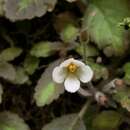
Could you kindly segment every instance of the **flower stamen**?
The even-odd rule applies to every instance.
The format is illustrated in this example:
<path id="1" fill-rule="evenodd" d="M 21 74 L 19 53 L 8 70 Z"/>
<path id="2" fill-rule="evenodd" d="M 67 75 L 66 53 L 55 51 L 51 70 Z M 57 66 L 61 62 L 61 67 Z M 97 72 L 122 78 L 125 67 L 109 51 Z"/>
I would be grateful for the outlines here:
<path id="1" fill-rule="evenodd" d="M 70 63 L 67 68 L 68 68 L 69 72 L 73 73 L 77 70 L 78 66 L 73 63 Z"/>

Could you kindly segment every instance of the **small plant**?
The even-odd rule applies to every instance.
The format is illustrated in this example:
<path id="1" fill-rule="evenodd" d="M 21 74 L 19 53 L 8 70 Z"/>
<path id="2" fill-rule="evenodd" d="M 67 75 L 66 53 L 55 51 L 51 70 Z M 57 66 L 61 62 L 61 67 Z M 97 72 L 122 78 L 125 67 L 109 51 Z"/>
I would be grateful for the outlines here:
<path id="1" fill-rule="evenodd" d="M 130 26 L 130 5 L 128 0 L 45 0 L 1 0 L 0 3 L 0 57 L 0 130 L 130 130 L 130 121 L 129 117 L 130 107 L 130 54 L 129 50 L 130 46 L 129 30 Z"/>

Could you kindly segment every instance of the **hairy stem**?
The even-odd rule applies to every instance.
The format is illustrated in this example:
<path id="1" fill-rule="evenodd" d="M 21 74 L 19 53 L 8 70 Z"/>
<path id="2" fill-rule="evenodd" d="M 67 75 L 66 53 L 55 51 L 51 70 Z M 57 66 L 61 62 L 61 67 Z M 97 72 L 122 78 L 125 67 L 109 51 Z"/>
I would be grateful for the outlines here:
<path id="1" fill-rule="evenodd" d="M 82 108 L 75 119 L 73 121 L 70 129 L 68 130 L 73 130 L 78 121 L 83 118 L 83 117 L 91 103 L 91 99 L 87 101 Z"/>
<path id="2" fill-rule="evenodd" d="M 81 87 L 78 91 L 79 94 L 85 97 L 89 97 L 93 95 L 92 94 L 89 90 L 86 90 L 82 88 Z"/>

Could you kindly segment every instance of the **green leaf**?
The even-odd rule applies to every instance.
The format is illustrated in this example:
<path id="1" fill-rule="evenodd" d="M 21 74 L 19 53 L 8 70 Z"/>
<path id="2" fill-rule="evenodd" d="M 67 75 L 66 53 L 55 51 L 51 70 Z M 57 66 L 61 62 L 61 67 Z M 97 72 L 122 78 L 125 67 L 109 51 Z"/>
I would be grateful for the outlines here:
<path id="1" fill-rule="evenodd" d="M 115 129 L 121 124 L 123 120 L 122 121 L 122 116 L 118 113 L 114 111 L 104 111 L 96 115 L 93 121 L 93 128 L 97 130 L 110 130 Z"/>
<path id="2" fill-rule="evenodd" d="M 99 52 L 97 48 L 91 45 L 88 45 L 87 43 L 86 48 L 86 57 L 91 57 L 100 55 L 99 54 Z M 82 57 L 83 55 L 83 47 L 84 46 L 80 45 L 76 48 L 76 52 L 78 52 Z M 82 43 L 81 42 L 81 44 L 82 44 Z"/>
<path id="3" fill-rule="evenodd" d="M 3 4 L 4 0 L 0 0 L 0 16 L 3 16 L 4 14 L 4 9 Z"/>
<path id="4" fill-rule="evenodd" d="M 26 57 L 24 63 L 24 68 L 26 72 L 30 75 L 32 75 L 38 67 L 39 65 L 40 60 L 37 58 L 29 55 L 29 56 Z"/>
<path id="5" fill-rule="evenodd" d="M 0 60 L 3 61 L 11 61 L 15 59 L 17 57 L 22 53 L 22 49 L 15 47 L 10 47 L 12 48 L 8 48 L 4 50 L 0 53 Z"/>
<path id="6" fill-rule="evenodd" d="M 65 26 L 60 34 L 61 36 L 61 38 L 64 42 L 69 43 L 67 42 L 71 43 L 69 42 L 74 42 L 74 39 L 75 41 L 79 33 L 79 29 L 74 26 L 75 25 L 69 24 Z"/>
<path id="7" fill-rule="evenodd" d="M 43 105 L 48 104 L 51 102 L 49 101 L 50 99 L 54 94 L 55 92 L 56 94 L 55 90 L 56 92 L 55 87 L 56 87 L 54 83 L 51 83 L 49 84 L 42 90 L 37 91 L 37 95 L 35 95 L 36 97 L 35 96 L 36 100 L 37 106 L 45 106 Z"/>
<path id="8" fill-rule="evenodd" d="M 0 129 L 3 130 L 30 130 L 29 127 L 25 124 L 24 120 L 17 115 L 13 113 L 5 111 L 6 112 L 1 112 L 0 115 Z"/>
<path id="9" fill-rule="evenodd" d="M 27 6 L 28 8 L 30 4 L 35 3 L 36 5 L 36 0 L 21 0 L 19 4 L 19 9 L 22 10 L 27 8 Z"/>
<path id="10" fill-rule="evenodd" d="M 3 91 L 3 87 L 0 83 L 0 103 L 2 103 L 2 97 Z"/>
<path id="11" fill-rule="evenodd" d="M 103 49 L 107 47 L 109 47 L 111 48 L 108 55 L 122 55 L 125 51 L 126 47 L 123 41 L 124 39 L 124 30 L 116 25 L 123 20 L 123 18 L 130 16 L 129 9 L 129 1 L 127 0 L 107 0 L 109 1 L 103 0 L 91 0 L 88 8 L 85 14 L 83 22 L 83 28 L 87 30 L 92 40 L 98 45 L 99 49 Z M 115 4 L 117 6 L 112 6 Z"/>
<path id="12" fill-rule="evenodd" d="M 60 84 L 57 84 L 53 82 L 51 76 L 52 78 L 52 72 L 55 66 L 57 66 L 60 62 L 60 60 L 59 60 L 49 65 L 49 66 L 41 76 L 41 77 L 38 82 L 35 88 L 35 91 L 34 98 L 36 101 L 37 106 L 41 107 L 42 106 L 47 105 L 45 104 L 49 104 L 60 96 L 60 93 L 61 95 L 64 91 L 64 87 Z"/>
<path id="13" fill-rule="evenodd" d="M 128 88 L 121 88 L 123 89 L 118 89 L 117 91 L 113 96 L 114 99 L 121 104 L 122 107 L 126 109 L 130 112 L 130 89 Z"/>
<path id="14" fill-rule="evenodd" d="M 46 41 L 42 41 L 42 42 L 34 44 L 34 45 L 31 50 L 30 53 L 32 56 L 41 57 L 46 57 L 50 56 L 53 52 L 54 47 L 53 49 L 53 43 Z"/>
<path id="15" fill-rule="evenodd" d="M 55 119 L 50 123 L 43 127 L 42 130 L 86 130 L 85 126 L 82 120 L 79 120 L 75 123 L 74 124 L 76 117 L 77 119 L 77 114 L 69 114 L 71 115 L 66 115 L 59 118 Z"/>
<path id="16" fill-rule="evenodd" d="M 14 80 L 13 79 L 12 83 L 17 84 L 21 84 L 28 83 L 26 82 L 30 79 L 29 78 L 24 69 L 24 68 L 21 67 L 17 67 L 16 70 L 16 76 Z"/>
<path id="17" fill-rule="evenodd" d="M 46 13 L 47 11 L 51 12 L 54 8 L 56 3 L 57 3 L 57 0 L 19 0 L 21 1 L 17 0 L 7 0 L 5 1 L 4 2 L 4 11 L 5 17 L 6 17 L 12 21 L 22 20 L 27 19 L 31 19 L 35 17 L 40 17 Z"/>
<path id="18" fill-rule="evenodd" d="M 125 73 L 124 78 L 125 83 L 129 85 L 130 85 L 130 62 L 129 62 L 127 63 L 123 66 L 123 68 Z"/>
<path id="19" fill-rule="evenodd" d="M 16 71 L 14 67 L 12 67 L 14 66 L 6 62 L 0 62 L 0 77 L 1 77 L 10 81 L 14 80 L 16 76 Z"/>

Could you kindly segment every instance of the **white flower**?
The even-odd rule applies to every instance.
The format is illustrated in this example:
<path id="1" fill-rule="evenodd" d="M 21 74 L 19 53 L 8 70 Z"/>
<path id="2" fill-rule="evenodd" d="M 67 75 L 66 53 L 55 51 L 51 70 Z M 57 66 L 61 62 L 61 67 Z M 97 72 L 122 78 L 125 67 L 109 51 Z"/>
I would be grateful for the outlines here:
<path id="1" fill-rule="evenodd" d="M 80 86 L 80 81 L 84 83 L 85 83 L 89 82 L 92 78 L 93 76 L 93 72 L 91 68 L 87 65 L 86 65 L 82 62 L 78 60 L 73 59 L 75 58 L 71 58 L 67 60 L 66 60 L 63 62 L 58 66 L 54 68 L 52 75 L 53 80 L 57 83 L 64 83 L 65 89 L 69 92 L 73 93 L 79 90 Z"/>

